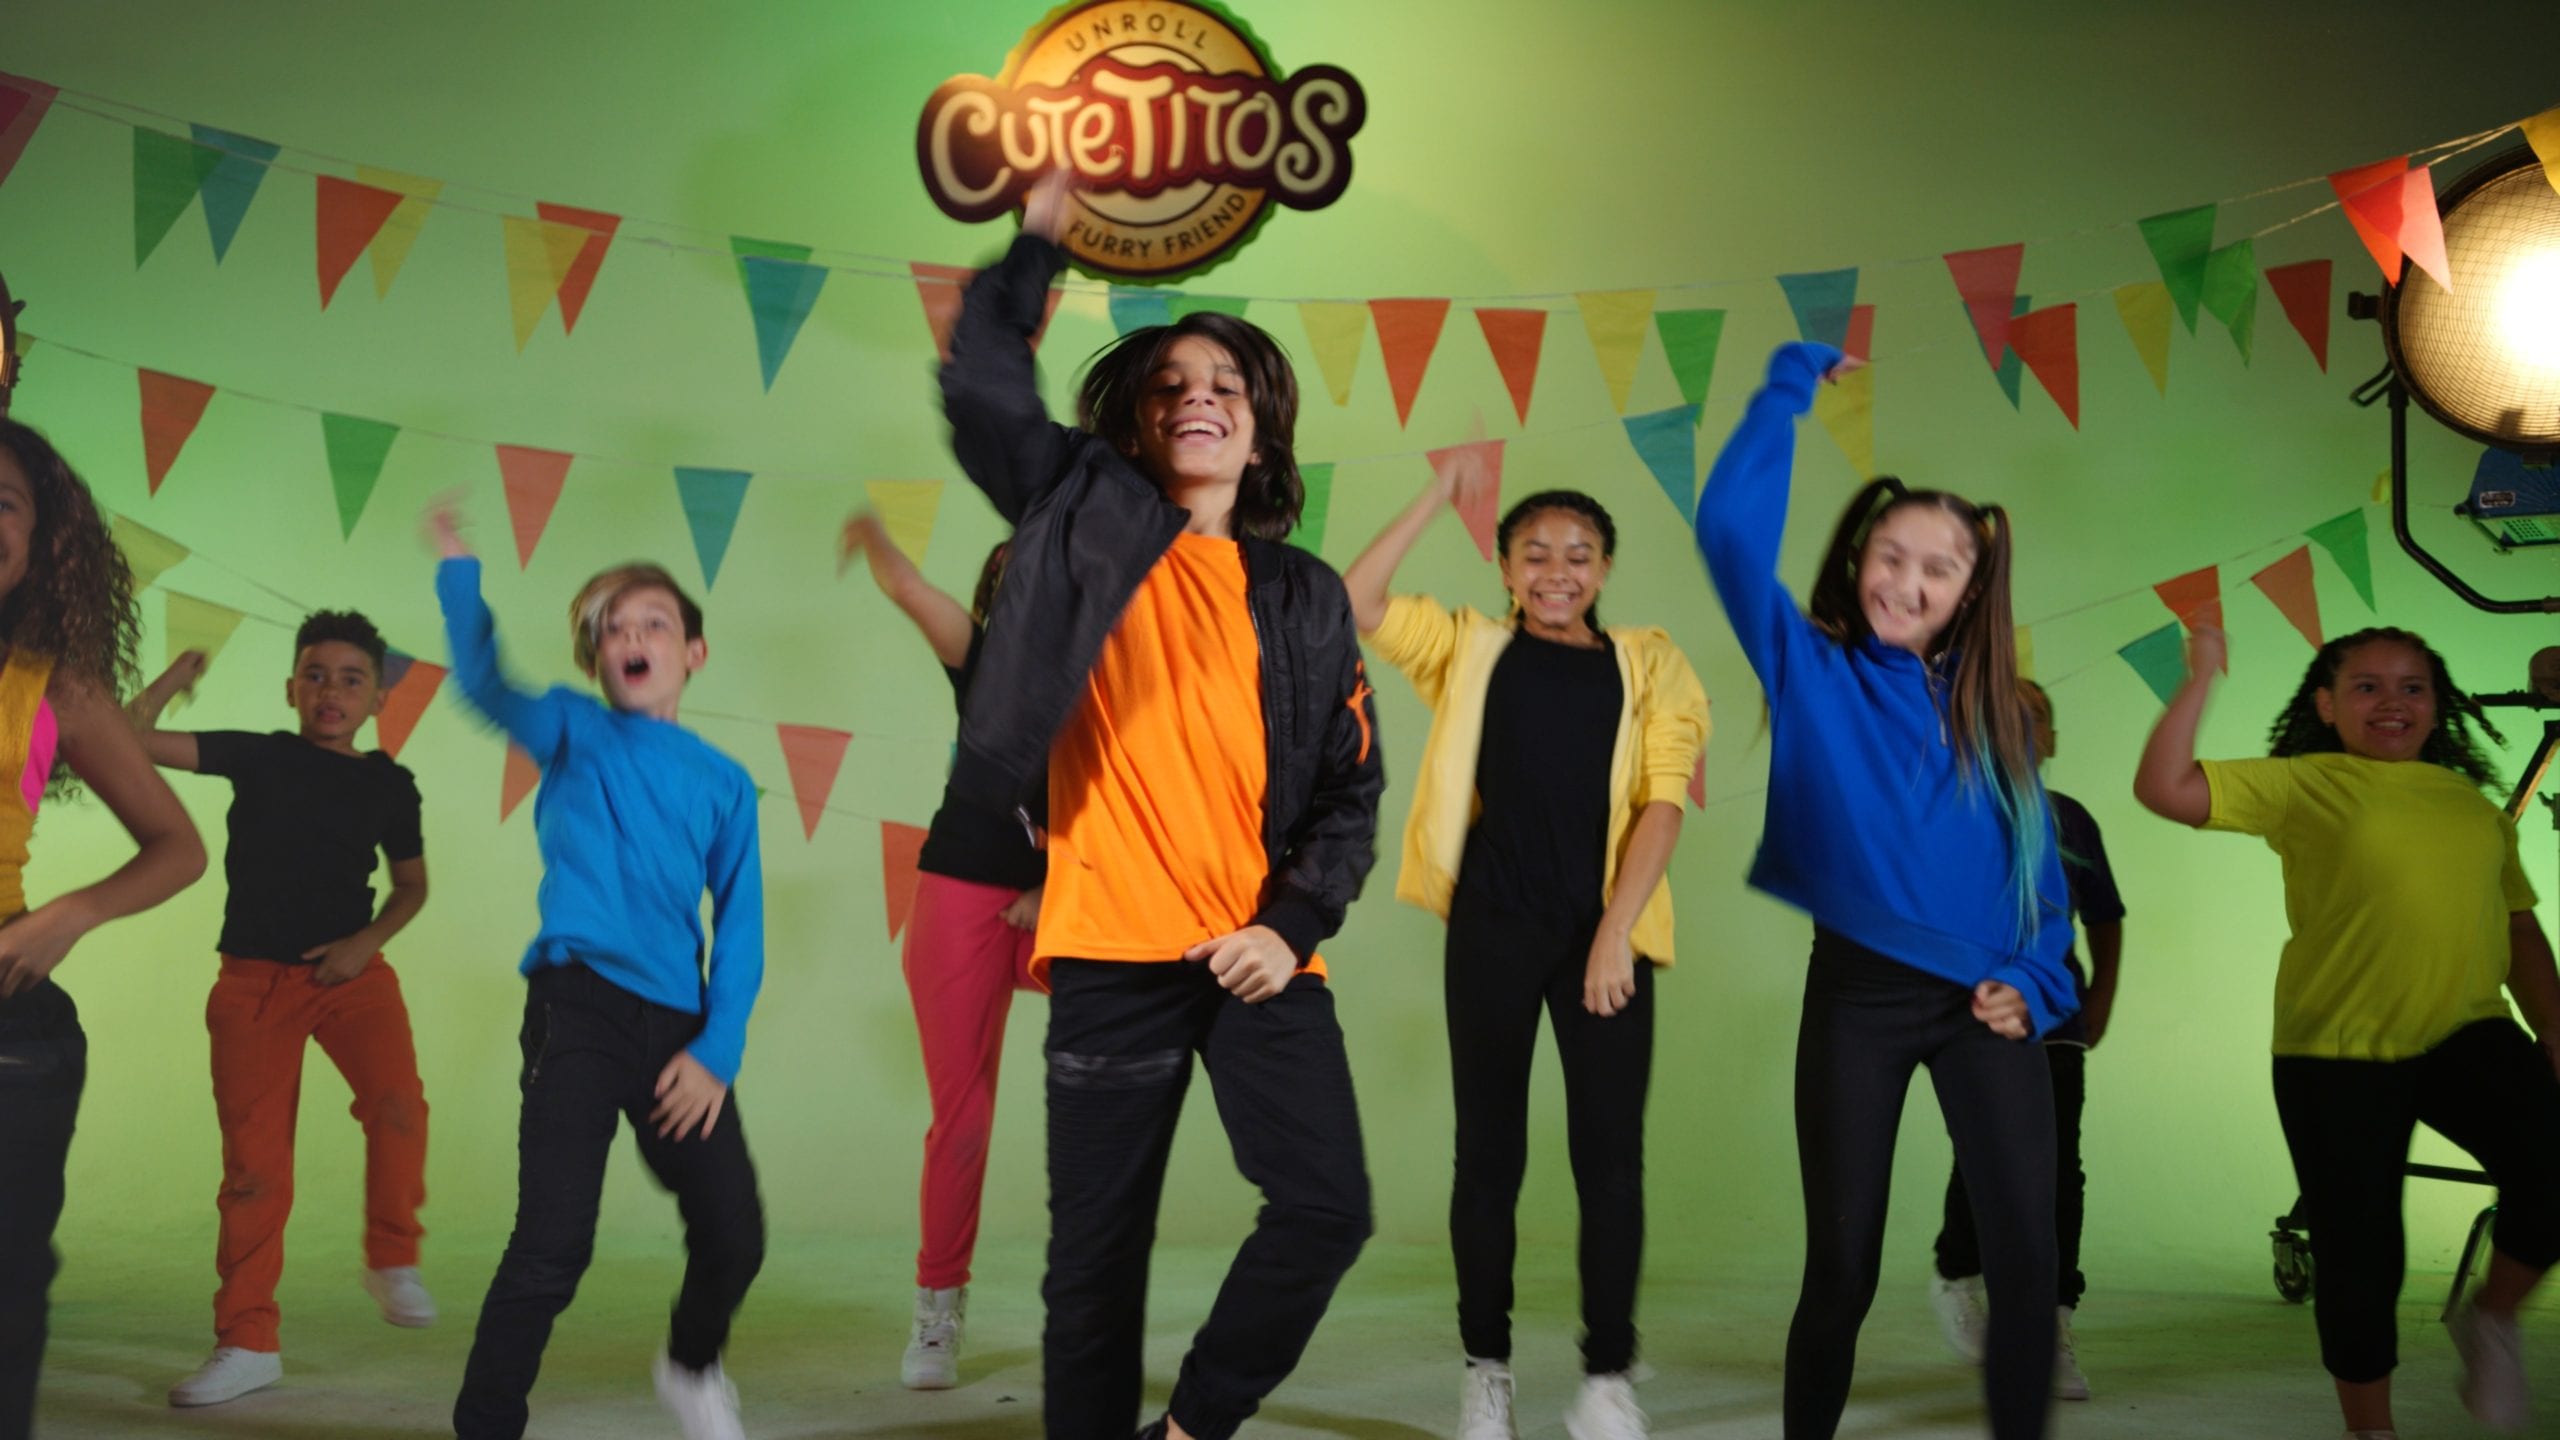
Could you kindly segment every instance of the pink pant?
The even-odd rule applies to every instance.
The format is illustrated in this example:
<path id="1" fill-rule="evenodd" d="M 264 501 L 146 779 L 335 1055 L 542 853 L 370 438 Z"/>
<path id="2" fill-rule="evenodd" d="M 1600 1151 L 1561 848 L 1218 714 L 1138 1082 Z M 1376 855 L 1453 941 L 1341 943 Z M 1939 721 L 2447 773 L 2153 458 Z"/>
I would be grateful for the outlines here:
<path id="1" fill-rule="evenodd" d="M 1003 1042 L 1012 991 L 1039 989 L 1030 972 L 1034 934 L 1005 924 L 1000 915 L 1022 892 L 922 872 L 904 938 L 902 966 L 914 1006 L 934 1117 L 925 1139 L 921 1200 L 922 1242 L 917 1265 L 917 1285 L 937 1289 L 967 1284 L 979 1226 L 980 1207 Z"/>

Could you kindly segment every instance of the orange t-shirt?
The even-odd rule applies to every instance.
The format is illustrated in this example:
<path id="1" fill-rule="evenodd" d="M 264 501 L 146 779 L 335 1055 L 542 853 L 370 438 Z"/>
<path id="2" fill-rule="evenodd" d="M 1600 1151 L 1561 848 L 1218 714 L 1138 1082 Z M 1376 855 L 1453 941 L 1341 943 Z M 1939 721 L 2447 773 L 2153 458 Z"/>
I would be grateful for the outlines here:
<path id="1" fill-rule="evenodd" d="M 1146 575 L 1092 668 L 1085 694 L 1054 743 L 1051 758 L 1048 874 L 1035 945 L 1034 974 L 1044 979 L 1051 958 L 1158 962 L 1179 960 L 1189 946 L 1243 929 L 1259 910 L 1269 867 L 1261 836 L 1268 766 L 1258 641 L 1248 604 L 1243 553 L 1235 540 L 1184 533 Z"/>

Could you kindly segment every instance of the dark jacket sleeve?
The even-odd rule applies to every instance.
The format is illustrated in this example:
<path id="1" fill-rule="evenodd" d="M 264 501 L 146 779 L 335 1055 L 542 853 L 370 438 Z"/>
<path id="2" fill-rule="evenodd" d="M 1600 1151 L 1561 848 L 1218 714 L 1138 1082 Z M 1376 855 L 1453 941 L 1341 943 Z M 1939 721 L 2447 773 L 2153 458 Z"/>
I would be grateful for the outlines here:
<path id="1" fill-rule="evenodd" d="M 1307 683 L 1326 687 L 1329 718 L 1322 728 L 1311 798 L 1255 923 L 1270 927 L 1288 943 L 1303 965 L 1323 941 L 1337 932 L 1374 863 L 1379 799 L 1384 787 L 1373 695 L 1366 678 L 1347 594 L 1329 570 L 1309 577 L 1316 601 L 1338 611 L 1328 629 L 1333 639 L 1322 662 L 1312 665 Z"/>
<path id="2" fill-rule="evenodd" d="M 1063 251 L 1045 240 L 1024 233 L 997 263 L 981 272 L 968 284 L 950 340 L 950 357 L 939 371 L 946 415 L 952 427 L 954 452 L 964 472 L 1008 522 L 1019 524 L 1026 510 L 1061 477 L 1072 434 L 1051 420 L 1039 392 L 1030 340 L 1043 322 L 1048 287 L 1064 263 Z"/>

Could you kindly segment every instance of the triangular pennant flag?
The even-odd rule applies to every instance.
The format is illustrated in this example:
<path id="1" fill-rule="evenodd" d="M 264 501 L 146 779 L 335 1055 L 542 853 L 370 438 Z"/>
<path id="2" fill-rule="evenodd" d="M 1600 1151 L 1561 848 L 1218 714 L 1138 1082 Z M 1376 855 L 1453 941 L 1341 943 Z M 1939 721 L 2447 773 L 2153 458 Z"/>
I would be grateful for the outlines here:
<path id="1" fill-rule="evenodd" d="M 2396 284 L 2401 276 L 2402 252 L 2398 239 L 2400 227 L 2401 178 L 2409 169 L 2406 154 L 2334 172 L 2327 177 L 2341 204 L 2341 209 L 2388 282 Z"/>
<path id="2" fill-rule="evenodd" d="M 2560 192 L 2560 105 L 2521 122 L 2520 129 L 2529 146 L 2540 162 L 2547 179 L 2556 192 Z M 4 180 L 10 156 L 5 146 L 6 130 L 0 127 L 0 180 Z"/>
<path id="3" fill-rule="evenodd" d="M 804 838 L 813 839 L 841 766 L 842 759 L 851 737 L 849 732 L 828 728 L 778 723 L 777 732 L 804 827 Z"/>
<path id="4" fill-rule="evenodd" d="M 1701 410 L 1708 396 L 1726 311 L 1718 309 L 1657 311 L 1654 322 L 1667 360 L 1684 401 L 1693 408 Z"/>
<path id="5" fill-rule="evenodd" d="M 58 92 L 57 87 L 24 77 L 0 72 L 0 184 L 4 184 Z"/>
<path id="6" fill-rule="evenodd" d="M 376 235 L 369 249 L 377 299 L 384 298 L 406 259 L 441 189 L 442 181 L 361 165 L 357 167 L 357 182 L 373 188 L 390 191 L 403 197 Z"/>
<path id="7" fill-rule="evenodd" d="M 1452 497 L 1452 503 L 1485 560 L 1494 559 L 1494 542 L 1500 504 L 1500 479 L 1504 441 L 1495 438 L 1427 451 L 1428 460 L 1435 472 L 1446 478 L 1461 460 L 1482 466 L 1486 480 L 1470 501 L 1463 486 Z"/>
<path id="8" fill-rule="evenodd" d="M 2332 261 L 2326 258 L 2271 268 L 2264 273 L 2269 286 L 2275 293 L 2286 316 L 2314 354 L 2321 370 L 2326 371 L 2330 321 L 2330 300 L 2332 284 Z"/>
<path id="9" fill-rule="evenodd" d="M 2161 272 L 2162 281 L 2186 329 L 2193 334 L 2203 293 L 2216 216 L 2216 206 L 2209 204 L 2188 209 L 2155 215 L 2139 221 L 2139 228 Z"/>
<path id="10" fill-rule="evenodd" d="M 884 901 L 889 938 L 895 942 L 911 916 L 917 885 L 920 855 L 927 833 L 926 828 L 885 820 L 880 823 Z"/>
<path id="11" fill-rule="evenodd" d="M 1831 383 L 1817 385 L 1811 413 L 1842 452 L 1856 475 L 1870 476 L 1876 473 L 1873 434 L 1873 421 L 1875 373 L 1872 368 L 1859 368 L 1838 375 Z"/>
<path id="12" fill-rule="evenodd" d="M 209 385 L 150 370 L 138 370 L 141 415 L 149 493 L 155 495 L 175 459 L 197 426 L 215 389 Z"/>
<path id="13" fill-rule="evenodd" d="M 2013 629 L 2017 673 L 2021 679 L 2035 680 L 2035 653 L 2032 628 L 2026 625 L 2015 625 Z"/>
<path id="14" fill-rule="evenodd" d="M 2171 331 L 2172 299 L 2164 283 L 2144 282 L 2117 287 L 2113 292 L 2117 313 L 2160 394 L 2165 396 Z"/>
<path id="15" fill-rule="evenodd" d="M 1521 423 L 1526 424 L 1534 386 L 1547 314 L 1545 310 L 1477 308 L 1474 312 Z"/>
<path id="16" fill-rule="evenodd" d="M 2243 239 L 2210 252 L 2202 301 L 2205 309 L 2225 324 L 2246 364 L 2252 352 L 2258 283 L 2252 240 Z"/>
<path id="17" fill-rule="evenodd" d="M 1108 312 L 1116 334 L 1123 337 L 1139 329 L 1172 324 L 1171 292 L 1158 289 L 1114 285 L 1109 289 Z"/>
<path id="18" fill-rule="evenodd" d="M 172 663 L 188 651 L 200 651 L 209 662 L 219 653 L 245 616 L 241 610 L 185 594 L 164 590 L 165 610 L 164 630 L 167 658 Z"/>
<path id="19" fill-rule="evenodd" d="M 813 308 L 830 272 L 824 267 L 805 262 L 813 252 L 809 246 L 732 237 L 731 245 L 754 323 L 764 388 L 769 391 L 805 320 Z"/>
<path id="20" fill-rule="evenodd" d="M 503 217 L 506 274 L 516 347 L 521 352 L 591 237 L 589 232 L 577 226 L 513 215 Z"/>
<path id="21" fill-rule="evenodd" d="M 1784 274 L 1776 277 L 1784 292 L 1803 340 L 1845 349 L 1858 280 L 1858 269 L 1854 267 L 1830 271 Z"/>
<path id="22" fill-rule="evenodd" d="M 1377 331 L 1382 358 L 1401 428 L 1407 421 L 1451 302 L 1445 298 L 1372 299 L 1369 304 Z"/>
<path id="23" fill-rule="evenodd" d="M 2013 318 L 2008 335 L 2009 344 L 2077 430 L 2079 423 L 2079 367 L 2076 332 L 2076 304 L 2062 304 Z"/>
<path id="24" fill-rule="evenodd" d="M 2024 242 L 1945 254 L 1944 259 L 1983 347 L 1987 363 L 1997 371 L 2008 343 L 2007 333 L 2021 274 Z"/>
<path id="25" fill-rule="evenodd" d="M 2270 599 L 2316 651 L 2324 642 L 2308 546 L 2299 546 L 2275 562 L 2252 575 L 2252 583 Z"/>
<path id="26" fill-rule="evenodd" d="M 188 547 L 119 513 L 111 513 L 110 518 L 111 535 L 125 558 L 133 579 L 133 591 L 137 594 L 147 588 L 168 570 L 192 554 Z"/>
<path id="27" fill-rule="evenodd" d="M 216 263 L 221 262 L 280 148 L 276 145 L 196 123 L 191 128 L 197 143 L 215 148 L 220 157 L 206 177 L 200 190 Z"/>
<path id="28" fill-rule="evenodd" d="M 1641 355 L 1656 293 L 1650 290 L 1604 292 L 1584 292 L 1577 295 L 1577 304 L 1616 413 L 1624 415 Z"/>
<path id="29" fill-rule="evenodd" d="M 376 485 L 390 447 L 400 432 L 397 425 L 333 413 L 322 414 L 325 449 L 344 537 L 350 536 Z"/>
<path id="30" fill-rule="evenodd" d="M 1870 362 L 1872 358 L 1875 307 L 1871 302 L 1852 306 L 1850 321 L 1842 347 L 1845 358 L 1863 363 Z"/>
<path id="31" fill-rule="evenodd" d="M 963 290 L 978 272 L 970 268 L 911 261 L 910 270 L 918 288 L 920 300 L 940 360 L 948 362 L 950 334 L 959 313 Z M 1036 353 L 1063 294 L 1054 286 L 1048 292 L 1042 323 L 1031 339 L 1031 347 Z"/>
<path id="32" fill-rule="evenodd" d="M 868 481 L 865 486 L 868 503 L 877 514 L 891 541 L 913 564 L 923 564 L 936 520 L 944 483 L 937 480 L 918 481 Z"/>
<path id="33" fill-rule="evenodd" d="M 1696 426 L 1700 422 L 1694 406 L 1685 405 L 1625 418 L 1623 424 L 1631 444 L 1684 521 L 1694 518 L 1696 499 Z"/>
<path id="34" fill-rule="evenodd" d="M 621 220 L 615 215 L 546 202 L 537 202 L 537 212 L 544 221 L 573 226 L 588 232 L 574 259 L 568 266 L 557 289 L 564 333 L 572 332 Z"/>
<path id="35" fill-rule="evenodd" d="M 1369 324 L 1369 310 L 1355 301 L 1305 301 L 1298 305 L 1301 323 L 1332 398 L 1337 405 L 1348 405 L 1362 339 Z"/>
<path id="36" fill-rule="evenodd" d="M 500 824 L 504 823 L 539 783 L 539 768 L 529 753 L 512 743 L 505 746 L 499 812 Z"/>
<path id="37" fill-rule="evenodd" d="M 1297 523 L 1287 537 L 1287 541 L 1317 555 L 1322 553 L 1330 496 L 1335 470 L 1335 462 L 1303 463 L 1299 466 L 1304 489 L 1304 500 Z"/>
<path id="38" fill-rule="evenodd" d="M 396 759 L 448 672 L 445 667 L 394 652 L 386 657 L 384 699 L 375 719 L 378 747 Z"/>
<path id="39" fill-rule="evenodd" d="M 545 531 L 563 488 L 573 457 L 568 453 L 499 443 L 495 449 L 521 569 L 529 567 L 530 557 Z"/>
<path id="40" fill-rule="evenodd" d="M 2365 511 L 2359 507 L 2309 528 L 2304 534 L 2331 556 L 2369 609 L 2375 608 L 2375 593 L 2368 547 L 2368 528 Z"/>
<path id="41" fill-rule="evenodd" d="M 136 268 L 140 268 L 201 191 L 207 178 L 224 158 L 222 151 L 183 138 L 137 125 L 133 132 L 133 170 Z"/>
<path id="42" fill-rule="evenodd" d="M 1209 295 L 1174 292 L 1170 298 L 1169 309 L 1172 320 L 1178 321 L 1194 313 L 1213 312 L 1240 319 L 1245 316 L 1250 302 L 1249 297 Z"/>
<path id="43" fill-rule="evenodd" d="M 398 193 L 326 175 L 316 178 L 316 257 L 322 308 L 326 309 L 340 283 L 361 254 L 371 245 L 404 198 Z"/>
<path id="44" fill-rule="evenodd" d="M 2403 176 L 2398 243 L 2405 256 L 2449 292 L 2453 289 L 2441 220 L 2430 167 L 2416 167 Z"/>
<path id="45" fill-rule="evenodd" d="M 2222 628 L 2224 624 L 2217 565 L 2208 565 L 2154 585 L 2155 592 L 2181 623 L 2191 630 L 2202 627 Z"/>
<path id="46" fill-rule="evenodd" d="M 722 469 L 677 467 L 675 473 L 680 499 L 704 574 L 706 588 L 713 586 L 735 526 L 751 473 Z"/>
<path id="47" fill-rule="evenodd" d="M 2177 624 L 2172 622 L 2119 648 L 2118 652 L 2164 705 L 2171 700 L 2184 680 L 2186 671 L 2183 641 Z"/>
<path id="48" fill-rule="evenodd" d="M 2003 352 L 1994 372 L 1999 386 L 2014 411 L 2021 409 L 2021 390 L 2025 367 L 2016 350 L 2007 344 L 2007 327 L 2002 326 Z M 2012 299 L 2012 320 L 2033 310 L 2031 297 L 2021 294 Z M 2167 316 L 2165 291 L 2154 282 L 2150 288 L 2161 291 L 2162 302 L 2161 319 L 2165 328 Z"/>

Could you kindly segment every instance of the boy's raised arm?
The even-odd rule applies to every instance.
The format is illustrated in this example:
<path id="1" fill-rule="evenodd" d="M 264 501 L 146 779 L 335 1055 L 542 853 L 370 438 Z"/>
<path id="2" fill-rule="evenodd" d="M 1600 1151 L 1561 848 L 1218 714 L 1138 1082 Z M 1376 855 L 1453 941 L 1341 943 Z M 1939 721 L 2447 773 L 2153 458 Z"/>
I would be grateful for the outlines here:
<path id="1" fill-rule="evenodd" d="M 1066 175 L 1060 171 L 1034 191 L 1026 208 L 1025 228 L 1001 260 L 979 273 L 967 286 L 940 377 L 947 417 L 952 427 L 954 452 L 968 478 L 982 490 L 1007 521 L 1016 523 L 1059 474 L 1070 434 L 1051 419 L 1040 396 L 1030 341 L 1044 320 L 1048 287 L 1065 262 L 1055 241 L 1057 218 L 1062 214 Z"/>
<path id="2" fill-rule="evenodd" d="M 435 584 L 445 625 L 455 681 L 469 704 L 541 763 L 556 753 L 567 726 L 566 708 L 509 683 L 501 668 L 492 616 L 480 592 L 480 562 L 460 535 L 460 513 L 449 503 L 440 502 L 428 509 L 421 526 L 440 555 Z"/>

